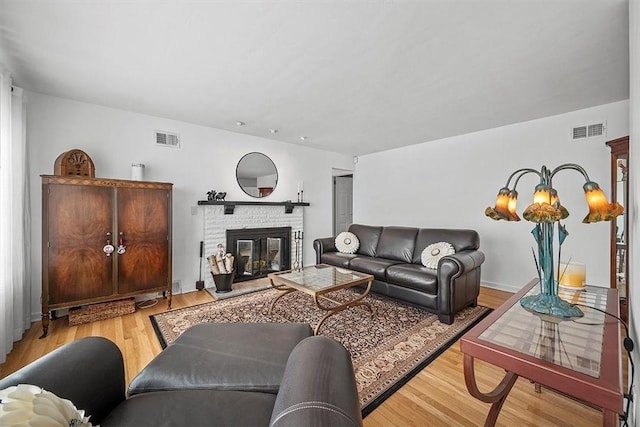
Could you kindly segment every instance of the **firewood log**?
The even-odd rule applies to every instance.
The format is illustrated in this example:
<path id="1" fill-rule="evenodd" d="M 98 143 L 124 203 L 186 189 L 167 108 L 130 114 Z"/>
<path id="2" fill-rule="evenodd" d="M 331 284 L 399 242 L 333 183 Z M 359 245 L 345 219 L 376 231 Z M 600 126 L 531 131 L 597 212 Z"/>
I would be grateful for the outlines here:
<path id="1" fill-rule="evenodd" d="M 224 263 L 227 273 L 231 273 L 233 272 L 234 256 L 229 253 L 227 253 L 224 259 Z"/>
<path id="2" fill-rule="evenodd" d="M 221 274 L 227 274 L 228 272 L 226 269 L 225 265 L 224 260 L 225 259 L 222 254 L 218 253 L 215 257 L 217 264 L 219 270 Z"/>
<path id="3" fill-rule="evenodd" d="M 207 259 L 209 263 L 211 271 L 214 275 L 222 274 L 221 273 L 218 266 L 218 264 L 215 255 L 212 255 L 207 258 Z"/>

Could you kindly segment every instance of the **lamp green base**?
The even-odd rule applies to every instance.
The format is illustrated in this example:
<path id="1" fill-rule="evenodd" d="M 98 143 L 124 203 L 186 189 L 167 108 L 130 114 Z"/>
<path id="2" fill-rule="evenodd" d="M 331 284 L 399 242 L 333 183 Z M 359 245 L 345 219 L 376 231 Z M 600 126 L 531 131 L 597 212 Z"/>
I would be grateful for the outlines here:
<path id="1" fill-rule="evenodd" d="M 583 317 L 583 312 L 578 308 L 565 301 L 556 295 L 539 294 L 537 295 L 523 297 L 520 301 L 521 306 L 527 310 L 537 313 L 544 314 L 556 317 L 563 318 Z"/>

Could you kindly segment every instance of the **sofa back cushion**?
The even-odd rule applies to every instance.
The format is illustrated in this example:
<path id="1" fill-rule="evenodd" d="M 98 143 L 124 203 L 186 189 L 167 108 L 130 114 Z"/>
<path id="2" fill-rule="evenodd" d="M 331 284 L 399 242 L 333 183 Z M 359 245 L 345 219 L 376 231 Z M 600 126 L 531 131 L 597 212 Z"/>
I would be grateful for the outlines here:
<path id="1" fill-rule="evenodd" d="M 412 263 L 416 239 L 418 232 L 418 228 L 400 227 L 389 226 L 383 228 L 376 250 L 376 256 L 383 258 L 402 261 L 408 263 Z"/>
<path id="2" fill-rule="evenodd" d="M 479 236 L 477 232 L 473 230 L 457 229 L 419 229 L 413 254 L 413 264 L 421 264 L 421 256 L 422 252 L 428 245 L 439 242 L 446 242 L 450 243 L 454 246 L 456 253 L 465 250 L 477 250 L 479 247 Z"/>
<path id="3" fill-rule="evenodd" d="M 383 228 L 357 224 L 353 224 L 349 227 L 349 231 L 356 235 L 360 241 L 360 245 L 356 253 L 372 257 L 376 257 L 376 249 Z"/>

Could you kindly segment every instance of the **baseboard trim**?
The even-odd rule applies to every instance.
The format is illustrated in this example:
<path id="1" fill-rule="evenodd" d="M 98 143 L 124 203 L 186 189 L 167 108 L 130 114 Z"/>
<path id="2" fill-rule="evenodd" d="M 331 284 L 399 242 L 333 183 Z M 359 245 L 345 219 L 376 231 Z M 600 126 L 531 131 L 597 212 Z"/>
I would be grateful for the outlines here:
<path id="1" fill-rule="evenodd" d="M 508 292 L 515 293 L 521 289 L 525 285 L 520 285 L 504 284 L 485 281 L 483 280 L 480 285 L 482 287 L 499 290 Z"/>

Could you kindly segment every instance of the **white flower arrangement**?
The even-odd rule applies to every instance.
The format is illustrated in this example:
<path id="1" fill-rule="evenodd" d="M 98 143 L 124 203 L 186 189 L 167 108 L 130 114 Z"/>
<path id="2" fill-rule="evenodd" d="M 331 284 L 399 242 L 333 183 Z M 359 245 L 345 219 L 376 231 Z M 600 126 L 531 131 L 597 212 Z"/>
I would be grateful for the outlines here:
<path id="1" fill-rule="evenodd" d="M 43 426 L 52 427 L 91 427 L 92 425 L 89 421 L 89 417 L 85 417 L 85 411 L 77 409 L 71 401 L 60 398 L 52 393 L 34 385 L 21 384 L 0 390 L 0 426 L 35 427 Z"/>

